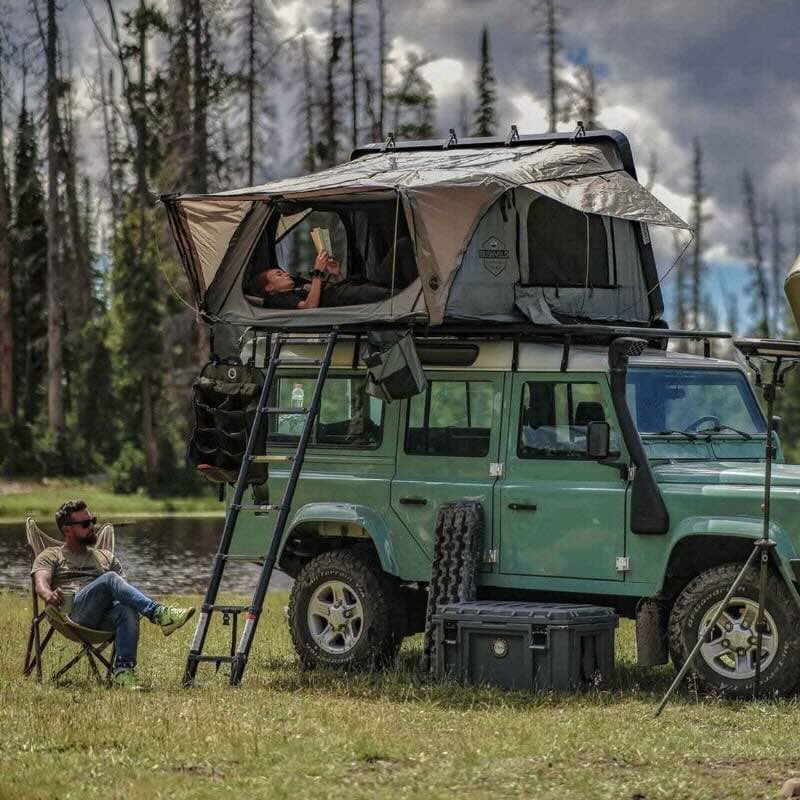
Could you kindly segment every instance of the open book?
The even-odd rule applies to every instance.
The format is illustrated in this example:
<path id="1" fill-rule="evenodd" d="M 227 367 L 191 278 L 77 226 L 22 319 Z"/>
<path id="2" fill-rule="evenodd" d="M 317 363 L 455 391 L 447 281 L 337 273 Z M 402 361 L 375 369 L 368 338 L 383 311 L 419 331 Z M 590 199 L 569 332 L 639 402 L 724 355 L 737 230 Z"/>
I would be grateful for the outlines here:
<path id="1" fill-rule="evenodd" d="M 313 242 L 318 253 L 324 250 L 330 255 L 332 254 L 331 243 L 329 231 L 327 228 L 313 228 L 310 233 Z"/>

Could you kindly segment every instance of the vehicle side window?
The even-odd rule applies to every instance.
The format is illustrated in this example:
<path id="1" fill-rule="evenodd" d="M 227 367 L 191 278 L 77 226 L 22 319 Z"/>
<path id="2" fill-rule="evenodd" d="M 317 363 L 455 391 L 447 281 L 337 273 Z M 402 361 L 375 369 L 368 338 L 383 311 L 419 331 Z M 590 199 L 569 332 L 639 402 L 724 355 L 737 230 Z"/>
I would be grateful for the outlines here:
<path id="1" fill-rule="evenodd" d="M 522 458 L 586 458 L 586 443 L 587 427 L 590 422 L 612 421 L 606 412 L 601 386 L 597 383 L 536 381 L 524 383 L 522 392 L 520 422 L 518 438 L 518 455 Z M 615 449 L 616 434 L 612 431 L 612 449 Z"/>
<path id="2" fill-rule="evenodd" d="M 324 385 L 319 414 L 315 423 L 310 440 L 310 445 L 373 449 L 380 445 L 382 438 L 383 414 L 384 405 L 382 400 L 366 395 L 366 379 L 362 377 L 329 378 Z M 309 407 L 317 380 L 309 377 L 300 378 L 281 376 L 278 381 L 277 398 L 273 401 L 276 407 L 283 409 Z M 287 413 L 278 415 L 270 415 L 268 443 L 297 445 L 305 421 L 305 415 Z"/>
<path id="3" fill-rule="evenodd" d="M 434 381 L 429 382 L 426 392 L 417 395 L 409 401 L 405 448 L 406 454 L 419 455 L 462 457 L 485 457 L 489 451 L 493 415 L 494 387 L 491 381 Z"/>

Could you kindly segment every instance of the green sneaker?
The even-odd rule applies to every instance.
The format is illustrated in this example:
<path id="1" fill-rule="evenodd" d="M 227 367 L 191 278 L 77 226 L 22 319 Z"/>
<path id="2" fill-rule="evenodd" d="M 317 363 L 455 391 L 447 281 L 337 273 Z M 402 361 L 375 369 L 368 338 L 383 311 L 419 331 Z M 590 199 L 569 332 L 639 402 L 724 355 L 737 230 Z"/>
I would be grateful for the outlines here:
<path id="1" fill-rule="evenodd" d="M 112 681 L 112 685 L 116 687 L 132 690 L 142 690 L 144 687 L 136 675 L 133 669 L 129 668 L 125 668 L 116 672 L 113 676 Z"/>
<path id="2" fill-rule="evenodd" d="M 195 608 L 184 608 L 165 606 L 161 606 L 154 616 L 154 623 L 160 626 L 164 636 L 168 636 L 181 627 L 192 617 L 195 612 Z"/>

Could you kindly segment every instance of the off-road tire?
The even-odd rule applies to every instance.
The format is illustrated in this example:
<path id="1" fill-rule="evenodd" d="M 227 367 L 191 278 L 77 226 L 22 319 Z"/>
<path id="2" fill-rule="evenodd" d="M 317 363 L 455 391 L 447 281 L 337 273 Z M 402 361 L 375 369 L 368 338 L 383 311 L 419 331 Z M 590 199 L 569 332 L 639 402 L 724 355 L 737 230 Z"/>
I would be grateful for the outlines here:
<path id="1" fill-rule="evenodd" d="M 298 575 L 291 590 L 288 611 L 289 628 L 295 649 L 305 669 L 321 667 L 348 670 L 361 670 L 378 669 L 391 665 L 397 655 L 405 627 L 404 609 L 393 580 L 383 573 L 377 560 L 369 554 L 347 550 L 337 550 L 321 554 L 305 565 Z M 361 633 L 352 649 L 345 653 L 335 654 L 325 651 L 313 638 L 308 621 L 308 607 L 315 589 L 330 580 L 341 581 L 349 586 L 358 597 L 363 607 L 364 617 Z"/>
<path id="2" fill-rule="evenodd" d="M 430 670 L 436 656 L 432 632 L 432 618 L 438 605 L 468 601 L 476 598 L 476 577 L 479 564 L 479 554 L 484 528 L 484 516 L 482 504 L 472 501 L 460 501 L 441 506 L 437 518 L 433 565 L 426 611 L 422 661 L 422 670 Z"/>
<path id="3" fill-rule="evenodd" d="M 682 591 L 673 605 L 669 620 L 669 648 L 673 663 L 678 669 L 683 664 L 697 641 L 703 620 L 709 610 L 724 598 L 742 568 L 742 564 L 731 563 L 709 569 L 696 576 Z M 800 634 L 798 610 L 783 581 L 771 571 L 768 579 L 765 608 L 774 621 L 777 631 L 778 641 L 774 658 L 761 672 L 760 694 L 764 696 L 778 696 L 788 694 L 797 684 L 800 677 Z M 712 668 L 700 652 L 691 667 L 700 688 L 730 697 L 751 697 L 754 691 L 755 677 L 737 678 L 721 675 Z M 758 602 L 759 568 L 749 569 L 734 596 Z"/>

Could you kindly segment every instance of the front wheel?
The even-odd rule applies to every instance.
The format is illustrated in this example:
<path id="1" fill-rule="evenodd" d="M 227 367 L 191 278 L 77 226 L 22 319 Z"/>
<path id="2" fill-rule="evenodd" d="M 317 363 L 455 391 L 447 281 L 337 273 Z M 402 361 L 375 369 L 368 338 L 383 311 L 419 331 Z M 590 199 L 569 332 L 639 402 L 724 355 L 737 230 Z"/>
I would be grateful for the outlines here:
<path id="1" fill-rule="evenodd" d="M 404 629 L 404 614 L 394 586 L 374 559 L 352 551 L 340 550 L 325 553 L 313 559 L 301 570 L 292 588 L 289 605 L 289 626 L 296 652 L 305 668 L 330 667 L 345 669 L 361 669 L 385 666 L 393 661 L 401 642 Z"/>
<path id="2" fill-rule="evenodd" d="M 693 665 L 693 670 L 703 688 L 733 697 L 751 697 L 755 687 L 755 659 L 760 658 L 760 692 L 766 695 L 784 695 L 792 690 L 800 677 L 800 632 L 798 628 L 798 610 L 784 583 L 770 572 L 767 588 L 761 651 L 758 655 L 756 628 L 759 570 L 751 567 L 715 626 L 708 634 Z M 677 666 L 683 664 L 697 641 L 699 635 L 713 617 L 741 569 L 740 564 L 725 564 L 705 571 L 693 579 L 678 596 L 670 614 L 669 639 L 672 661 Z"/>

